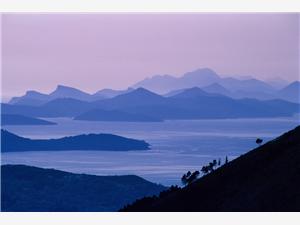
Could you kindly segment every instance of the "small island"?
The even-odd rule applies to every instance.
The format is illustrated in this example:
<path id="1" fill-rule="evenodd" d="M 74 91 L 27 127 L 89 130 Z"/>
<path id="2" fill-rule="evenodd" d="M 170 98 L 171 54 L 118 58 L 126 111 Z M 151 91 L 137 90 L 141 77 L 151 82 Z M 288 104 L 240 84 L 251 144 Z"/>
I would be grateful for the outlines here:
<path id="1" fill-rule="evenodd" d="M 55 139 L 31 139 L 18 136 L 5 130 L 1 129 L 1 136 L 2 140 L 1 145 L 1 151 L 4 152 L 34 151 L 53 151 L 76 150 L 93 150 L 116 151 L 143 150 L 148 150 L 150 145 L 146 142 L 142 140 L 138 140 L 119 136 L 111 134 L 85 134 L 74 136 L 66 137 Z"/>

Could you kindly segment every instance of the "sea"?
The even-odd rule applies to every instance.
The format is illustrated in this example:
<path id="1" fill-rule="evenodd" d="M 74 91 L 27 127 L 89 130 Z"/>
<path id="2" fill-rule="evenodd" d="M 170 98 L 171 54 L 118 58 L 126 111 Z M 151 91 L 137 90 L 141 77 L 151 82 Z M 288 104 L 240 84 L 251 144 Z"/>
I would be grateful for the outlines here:
<path id="1" fill-rule="evenodd" d="M 92 133 L 107 133 L 119 135 L 131 138 L 144 140 L 150 144 L 150 150 L 136 151 L 92 151 L 88 149 L 77 151 L 38 151 L 1 153 L 1 164 L 22 164 L 46 168 L 52 168 L 69 172 L 99 175 L 137 175 L 152 182 L 168 186 L 173 185 L 180 185 L 180 177 L 188 171 L 200 170 L 204 166 L 214 159 L 219 160 L 224 163 L 226 157 L 231 160 L 257 147 L 256 139 L 261 138 L 266 143 L 287 131 L 300 125 L 299 117 L 291 117 L 289 118 L 232 119 L 179 120 L 159 122 L 101 122 L 79 121 L 68 118 L 43 118 L 57 123 L 57 125 L 43 126 L 3 126 L 2 128 L 21 136 L 36 139 L 58 138 L 68 136 Z"/>

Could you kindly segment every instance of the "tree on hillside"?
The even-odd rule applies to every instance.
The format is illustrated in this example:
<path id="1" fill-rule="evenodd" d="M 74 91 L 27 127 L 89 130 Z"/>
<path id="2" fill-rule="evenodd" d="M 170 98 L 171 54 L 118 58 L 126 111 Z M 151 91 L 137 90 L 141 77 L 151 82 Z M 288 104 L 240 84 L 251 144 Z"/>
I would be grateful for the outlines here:
<path id="1" fill-rule="evenodd" d="M 191 176 L 191 172 L 189 170 L 186 175 L 188 176 L 186 177 L 190 177 Z"/>
<path id="2" fill-rule="evenodd" d="M 256 144 L 258 144 L 260 146 L 263 142 L 263 140 L 259 138 L 256 139 Z"/>
<path id="3" fill-rule="evenodd" d="M 218 166 L 221 166 L 221 159 L 219 157 L 218 162 Z"/>
<path id="4" fill-rule="evenodd" d="M 228 157 L 226 156 L 225 160 L 225 164 L 229 163 L 228 162 Z"/>
<path id="5" fill-rule="evenodd" d="M 203 166 L 201 170 L 201 171 L 205 176 L 209 171 L 207 166 Z"/>
<path id="6" fill-rule="evenodd" d="M 209 162 L 208 168 L 210 173 L 211 172 L 214 171 L 214 166 L 213 162 Z"/>
<path id="7" fill-rule="evenodd" d="M 188 185 L 195 181 L 198 177 L 200 174 L 200 172 L 198 171 L 194 171 L 192 174 L 189 170 L 187 173 L 188 174 L 184 174 L 181 179 L 181 180 L 184 185 Z"/>
<path id="8" fill-rule="evenodd" d="M 189 170 L 187 173 L 182 176 L 181 180 L 183 184 L 183 185 L 187 185 L 189 181 L 190 175 L 191 177 L 191 173 Z"/>
<path id="9" fill-rule="evenodd" d="M 184 174 L 181 179 L 182 184 L 185 185 L 187 184 L 187 176 L 188 175 Z"/>
<path id="10" fill-rule="evenodd" d="M 214 159 L 212 163 L 213 163 L 213 164 L 214 169 L 217 165 L 217 160 Z"/>
<path id="11" fill-rule="evenodd" d="M 188 181 L 189 184 L 193 182 L 197 179 L 200 174 L 200 172 L 198 171 L 194 171 L 191 175 L 189 179 L 189 183 Z"/>

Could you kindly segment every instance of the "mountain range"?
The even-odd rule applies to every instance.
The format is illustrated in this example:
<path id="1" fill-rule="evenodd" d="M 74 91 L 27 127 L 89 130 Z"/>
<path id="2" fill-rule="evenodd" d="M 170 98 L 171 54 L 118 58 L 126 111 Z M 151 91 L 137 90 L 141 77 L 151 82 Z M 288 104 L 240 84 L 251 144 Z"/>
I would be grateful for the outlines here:
<path id="1" fill-rule="evenodd" d="M 121 94 L 115 97 L 91 102 L 83 101 L 71 98 L 59 98 L 48 102 L 40 106 L 2 104 L 2 113 L 7 114 L 16 114 L 34 117 L 75 117 L 75 119 L 86 120 L 119 121 L 160 121 L 165 120 L 188 119 L 225 118 L 244 118 L 267 117 L 277 117 L 292 116 L 299 113 L 299 104 L 277 99 L 264 101 L 250 98 L 234 99 L 220 94 L 212 93 L 208 93 L 197 87 L 185 89 L 169 97 L 162 96 L 143 88 L 139 88 L 124 94 Z"/>
<path id="2" fill-rule="evenodd" d="M 27 91 L 24 96 L 18 97 L 14 97 L 8 102 L 9 104 L 18 105 L 22 105 L 39 106 L 56 99 L 65 98 L 70 98 L 82 101 L 86 101 L 89 102 L 103 99 L 107 98 L 111 98 L 117 96 L 117 95 L 126 93 L 131 91 L 134 89 L 129 88 L 126 90 L 119 90 L 105 89 L 98 91 L 94 94 L 90 94 L 75 88 L 62 85 L 58 85 L 54 91 L 49 94 L 45 94 L 35 91 Z"/>
<path id="3" fill-rule="evenodd" d="M 77 120 L 100 121 L 148 122 L 157 122 L 165 120 L 180 119 L 232 118 L 274 117 L 291 116 L 300 112 L 299 106 L 300 100 L 300 81 L 295 81 L 282 88 L 278 89 L 280 80 L 272 80 L 273 84 L 269 83 L 249 77 L 237 78 L 229 77 L 222 77 L 212 70 L 207 68 L 189 72 L 178 78 L 168 75 L 157 75 L 139 82 L 128 89 L 119 91 L 110 89 L 104 89 L 92 94 L 84 92 L 75 88 L 59 85 L 54 91 L 49 94 L 45 94 L 34 91 L 28 91 L 24 96 L 12 98 L 8 104 L 2 103 L 2 114 L 16 114 L 21 116 L 38 117 L 71 117 Z M 164 92 L 164 95 L 156 93 Z"/>
<path id="4" fill-rule="evenodd" d="M 208 92 L 222 94 L 234 98 L 256 98 L 262 100 L 267 100 L 279 98 L 285 100 L 299 103 L 300 89 L 300 82 L 298 81 L 293 82 L 291 88 L 287 81 L 280 79 L 274 79 L 266 81 L 255 79 L 251 77 L 241 78 L 236 78 L 228 76 L 226 77 L 222 77 L 212 70 L 208 68 L 201 69 L 198 69 L 194 71 L 186 73 L 179 77 L 175 77 L 170 75 L 156 75 L 138 82 L 131 87 L 137 88 L 141 87 L 160 94 L 169 96 L 169 92 L 195 87 L 198 87 Z"/>
<path id="5" fill-rule="evenodd" d="M 289 84 L 288 82 L 280 78 L 264 81 L 252 78 L 251 76 L 244 77 L 230 76 L 222 77 L 212 70 L 208 68 L 203 68 L 190 72 L 186 73 L 179 77 L 175 77 L 170 75 L 156 75 L 138 82 L 125 90 L 102 89 L 93 94 L 88 93 L 75 88 L 62 85 L 58 85 L 54 91 L 49 94 L 46 94 L 31 90 L 26 92 L 22 97 L 14 97 L 7 103 L 17 105 L 22 105 L 39 106 L 58 98 L 72 98 L 78 100 L 90 102 L 116 97 L 116 96 L 128 93 L 136 89 L 141 87 L 161 95 L 168 96 L 173 93 L 177 93 L 182 90 L 194 87 L 198 87 L 209 93 L 214 93 L 237 99 L 246 98 L 255 98 L 261 100 L 281 99 L 293 102 L 300 103 L 300 82 L 296 81 Z"/>

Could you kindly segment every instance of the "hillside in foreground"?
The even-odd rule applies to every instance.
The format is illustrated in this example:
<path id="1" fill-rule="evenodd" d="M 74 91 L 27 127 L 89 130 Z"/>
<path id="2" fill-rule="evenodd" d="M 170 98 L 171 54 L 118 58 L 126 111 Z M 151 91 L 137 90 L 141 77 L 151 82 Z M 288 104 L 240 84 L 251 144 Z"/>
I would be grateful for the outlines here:
<path id="1" fill-rule="evenodd" d="M 134 204 L 124 207 L 121 211 L 203 211 L 300 211 L 300 125 L 294 129 L 271 141 L 224 165 L 213 172 L 199 179 L 193 183 L 182 189 L 176 190 L 168 194 L 160 195 L 160 197 L 145 198 L 137 201 Z"/>
<path id="2" fill-rule="evenodd" d="M 52 169 L 45 169 L 22 165 L 3 165 L 1 168 L 1 197 L 2 211 L 19 212 L 17 211 L 36 212 L 40 211 L 49 212 L 56 212 L 73 211 L 77 212 L 100 211 L 115 211 L 124 205 L 134 201 L 135 199 L 156 194 L 165 189 L 165 187 L 160 185 L 155 184 L 133 175 L 119 176 L 100 176 L 70 173 Z"/>

